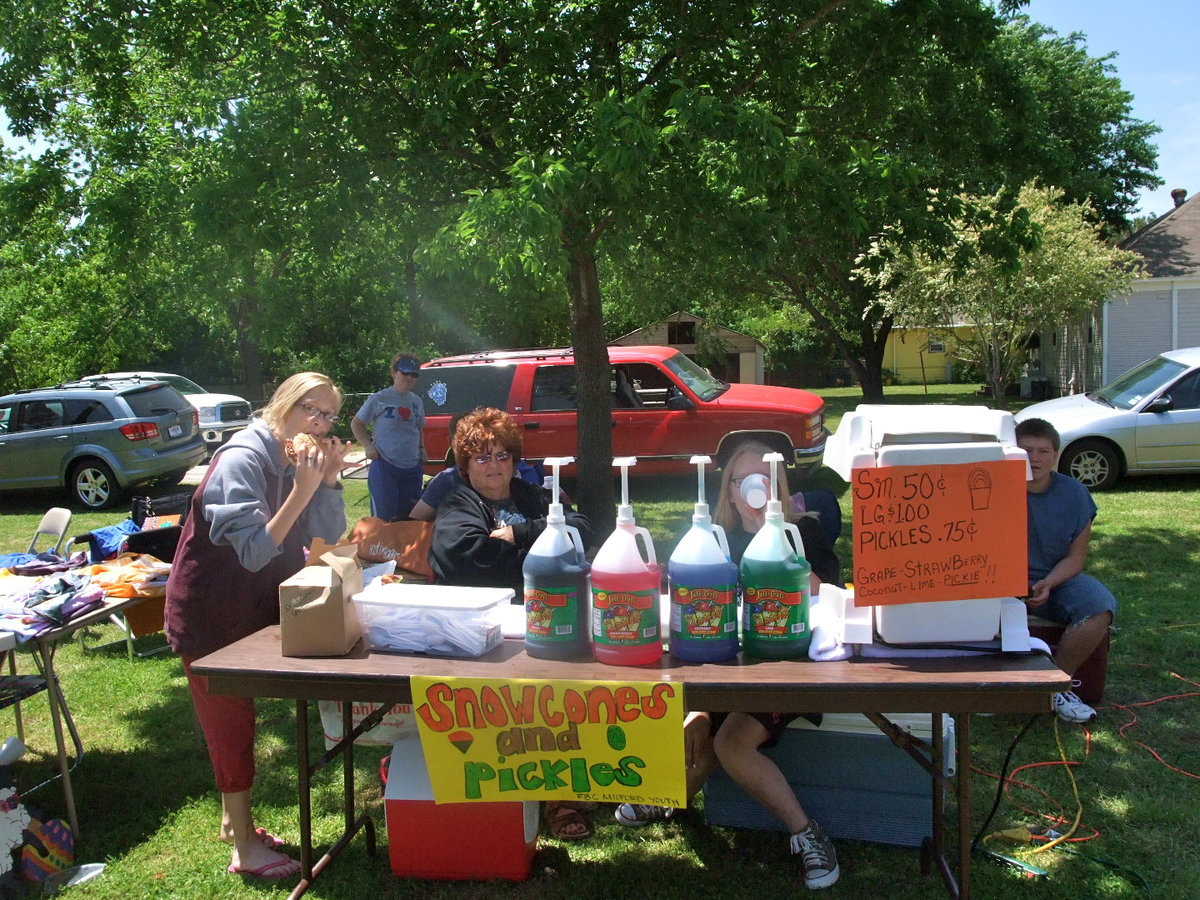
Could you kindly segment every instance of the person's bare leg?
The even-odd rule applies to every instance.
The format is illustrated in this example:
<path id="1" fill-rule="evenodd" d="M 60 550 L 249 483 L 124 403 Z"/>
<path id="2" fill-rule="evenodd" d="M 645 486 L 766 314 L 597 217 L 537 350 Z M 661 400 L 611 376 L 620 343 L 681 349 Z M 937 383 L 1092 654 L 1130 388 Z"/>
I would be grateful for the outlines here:
<path id="1" fill-rule="evenodd" d="M 1108 611 L 1089 617 L 1073 626 L 1065 629 L 1054 654 L 1054 662 L 1066 673 L 1073 676 L 1086 659 L 1101 642 L 1113 619 L 1112 614 Z"/>
<path id="2" fill-rule="evenodd" d="M 687 800 L 689 804 L 720 765 L 714 750 L 710 721 L 706 714 L 690 714 L 685 723 L 685 769 Z"/>
<path id="3" fill-rule="evenodd" d="M 758 749 L 770 735 L 760 722 L 746 713 L 731 713 L 723 723 L 714 740 L 716 757 L 729 775 L 738 784 L 765 809 L 779 820 L 792 835 L 808 826 L 809 820 L 785 777 L 776 764 Z"/>

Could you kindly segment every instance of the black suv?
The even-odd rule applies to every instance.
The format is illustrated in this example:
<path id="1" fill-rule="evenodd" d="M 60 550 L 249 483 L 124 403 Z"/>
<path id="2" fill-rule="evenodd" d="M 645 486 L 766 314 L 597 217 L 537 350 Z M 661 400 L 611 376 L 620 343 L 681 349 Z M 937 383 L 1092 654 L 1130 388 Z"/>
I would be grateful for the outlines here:
<path id="1" fill-rule="evenodd" d="M 102 383 L 73 382 L 47 388 L 19 391 L 0 398 L 0 490 L 64 487 L 75 502 L 88 509 L 103 509 L 115 505 L 129 488 L 145 482 L 179 483 L 190 468 L 202 462 L 206 454 L 195 409 L 170 384 L 114 381 Z"/>

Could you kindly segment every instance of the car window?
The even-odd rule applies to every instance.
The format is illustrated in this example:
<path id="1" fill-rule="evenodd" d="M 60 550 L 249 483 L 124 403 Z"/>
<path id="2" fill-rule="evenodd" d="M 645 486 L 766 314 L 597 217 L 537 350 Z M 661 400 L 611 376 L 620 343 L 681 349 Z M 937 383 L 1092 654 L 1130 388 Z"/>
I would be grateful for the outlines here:
<path id="1" fill-rule="evenodd" d="M 513 366 L 478 365 L 431 368 L 422 368 L 419 392 L 424 404 L 426 415 L 453 415 L 467 413 L 479 407 L 507 408 L 510 390 L 515 371 Z"/>
<path id="2" fill-rule="evenodd" d="M 158 377 L 172 386 L 183 395 L 194 394 L 201 394 L 206 393 L 205 389 L 189 379 L 182 376 L 171 374 L 165 374 Z"/>
<path id="3" fill-rule="evenodd" d="M 92 423 L 112 421 L 114 417 L 106 405 L 99 399 L 68 398 L 66 402 L 66 421 L 72 425 L 80 425 Z"/>
<path id="4" fill-rule="evenodd" d="M 669 391 L 675 384 L 664 371 L 649 363 L 620 364 L 614 368 L 614 393 L 626 394 L 621 382 L 627 383 L 633 398 L 633 403 L 627 394 L 623 403 L 614 402 L 614 406 L 621 408 L 651 408 L 662 409 L 666 407 Z"/>
<path id="5" fill-rule="evenodd" d="M 729 388 L 728 384 L 716 378 L 709 372 L 681 353 L 677 353 L 665 361 L 665 365 L 695 394 L 703 401 L 709 401 L 714 399 Z"/>
<path id="6" fill-rule="evenodd" d="M 575 373 L 575 367 L 571 365 L 556 365 L 554 366 L 541 366 L 535 369 L 531 402 L 531 411 L 537 412 L 542 411 L 573 410 L 577 408 L 577 393 Z"/>
<path id="7" fill-rule="evenodd" d="M 1119 409 L 1131 409 L 1148 396 L 1156 394 L 1186 369 L 1185 365 L 1159 356 L 1150 359 L 1124 374 L 1095 392 L 1095 397 Z"/>
<path id="8" fill-rule="evenodd" d="M 1172 410 L 1187 410 L 1200 408 L 1200 369 L 1191 373 L 1172 386 L 1168 392 L 1172 402 Z"/>
<path id="9" fill-rule="evenodd" d="M 136 418 L 156 418 L 168 413 L 186 410 L 190 412 L 191 407 L 174 388 L 165 385 L 125 392 L 121 396 L 128 403 Z"/>
<path id="10" fill-rule="evenodd" d="M 14 406 L 11 404 L 0 406 L 0 433 L 6 433 L 10 431 L 12 423 L 14 419 Z"/>
<path id="11" fill-rule="evenodd" d="M 53 400 L 36 400 L 24 402 L 20 405 L 18 416 L 19 420 L 18 431 L 31 431 L 47 429 L 62 426 L 64 422 L 63 405 L 61 401 Z"/>

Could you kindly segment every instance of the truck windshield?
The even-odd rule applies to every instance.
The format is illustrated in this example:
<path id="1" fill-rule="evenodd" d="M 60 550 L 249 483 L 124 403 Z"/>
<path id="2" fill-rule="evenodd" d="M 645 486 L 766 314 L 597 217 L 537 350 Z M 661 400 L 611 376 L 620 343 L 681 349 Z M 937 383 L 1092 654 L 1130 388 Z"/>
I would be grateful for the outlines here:
<path id="1" fill-rule="evenodd" d="M 730 388 L 728 384 L 716 378 L 707 370 L 701 367 L 689 358 L 680 353 L 665 360 L 664 364 L 671 371 L 694 393 L 703 401 L 711 401 Z"/>

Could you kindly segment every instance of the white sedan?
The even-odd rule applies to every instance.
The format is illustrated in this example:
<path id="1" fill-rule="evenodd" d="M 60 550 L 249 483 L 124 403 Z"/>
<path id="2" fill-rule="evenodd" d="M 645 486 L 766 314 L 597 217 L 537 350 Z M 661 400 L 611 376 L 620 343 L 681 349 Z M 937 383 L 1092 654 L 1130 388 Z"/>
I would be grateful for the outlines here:
<path id="1" fill-rule="evenodd" d="M 1200 472 L 1200 346 L 1165 352 L 1141 364 L 1096 391 L 1036 403 L 1015 414 L 1016 421 L 1037 417 L 1050 422 L 1061 435 L 1062 448 L 1057 469 L 1094 490 L 1109 488 L 1124 475 Z"/>

